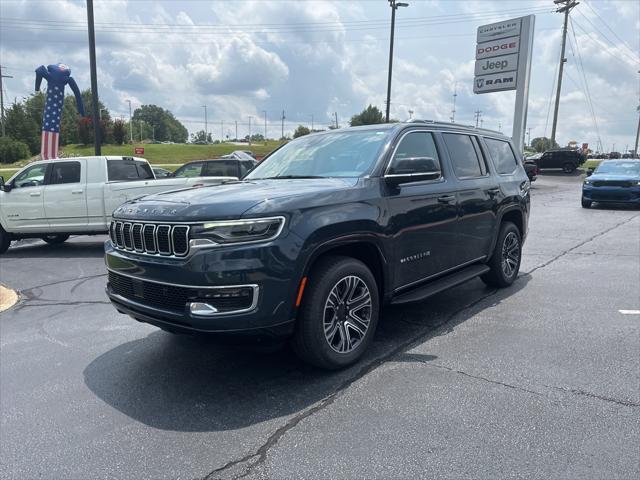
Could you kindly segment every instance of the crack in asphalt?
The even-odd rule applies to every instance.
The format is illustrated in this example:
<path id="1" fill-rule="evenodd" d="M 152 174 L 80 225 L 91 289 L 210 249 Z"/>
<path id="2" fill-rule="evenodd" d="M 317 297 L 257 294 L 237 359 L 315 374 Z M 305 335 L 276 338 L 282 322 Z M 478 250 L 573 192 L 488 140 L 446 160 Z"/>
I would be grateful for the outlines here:
<path id="1" fill-rule="evenodd" d="M 612 397 L 608 397 L 579 389 L 572 389 L 563 387 L 544 385 L 545 387 L 570 393 L 577 395 L 584 396 L 624 406 L 631 407 L 640 407 L 640 403 L 633 402 L 633 401 L 617 399 Z"/>
<path id="2" fill-rule="evenodd" d="M 640 216 L 640 214 L 637 214 L 602 231 L 577 244 L 570 248 L 565 250 L 559 254 L 553 257 L 549 260 L 535 267 L 527 272 L 529 274 L 546 267 L 568 254 L 601 236 L 602 236 L 632 221 Z"/>
<path id="3" fill-rule="evenodd" d="M 107 275 L 107 273 L 101 273 L 103 274 L 98 274 L 81 277 L 78 277 L 70 279 L 61 280 L 45 284 L 33 286 L 21 291 L 21 293 L 27 293 L 39 288 L 47 287 L 80 280 L 83 282 L 90 279 L 102 277 Z"/>
<path id="4" fill-rule="evenodd" d="M 326 408 L 332 404 L 353 384 L 376 369 L 384 363 L 403 352 L 418 345 L 431 335 L 436 335 L 441 328 L 452 321 L 462 313 L 495 294 L 497 290 L 488 293 L 448 315 L 443 321 L 416 336 L 411 337 L 390 351 L 372 360 L 367 364 L 362 366 L 355 374 L 340 384 L 334 391 L 312 407 L 296 415 L 273 433 L 266 440 L 256 451 L 238 459 L 233 460 L 202 477 L 203 480 L 223 479 L 224 473 L 239 465 L 255 460 L 244 467 L 244 471 L 237 475 L 230 477 L 235 480 L 245 477 L 250 474 L 253 469 L 261 464 L 266 460 L 268 452 L 287 433 L 305 419 Z"/>

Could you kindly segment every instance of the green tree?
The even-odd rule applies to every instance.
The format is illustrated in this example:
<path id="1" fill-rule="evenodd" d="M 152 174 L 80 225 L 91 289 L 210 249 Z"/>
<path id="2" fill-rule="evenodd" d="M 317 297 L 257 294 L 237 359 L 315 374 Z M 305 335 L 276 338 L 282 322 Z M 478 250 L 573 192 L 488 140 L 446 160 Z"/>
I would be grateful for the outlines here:
<path id="1" fill-rule="evenodd" d="M 358 114 L 351 117 L 350 124 L 351 126 L 368 125 L 385 123 L 383 115 L 381 111 L 375 106 L 370 105 Z"/>
<path id="2" fill-rule="evenodd" d="M 309 128 L 305 126 L 301 125 L 299 125 L 296 129 L 293 135 L 293 138 L 296 138 L 307 135 L 311 132 Z"/>
<path id="3" fill-rule="evenodd" d="M 531 142 L 531 147 L 537 152 L 541 153 L 552 148 L 559 148 L 559 144 L 555 141 L 553 146 L 551 146 L 551 140 L 546 137 L 535 137 Z"/>
<path id="4" fill-rule="evenodd" d="M 201 130 L 191 134 L 191 142 L 194 143 L 201 143 L 203 142 L 208 143 L 213 143 L 212 137 L 211 133 L 205 133 L 205 130 Z"/>
<path id="5" fill-rule="evenodd" d="M 7 137 L 0 137 L 0 163 L 11 163 L 28 158 L 30 155 L 29 147 L 23 142 Z"/>
<path id="6" fill-rule="evenodd" d="M 6 135 L 15 140 L 25 143 L 28 147 L 31 154 L 37 154 L 40 150 L 40 129 L 39 122 L 36 122 L 28 113 L 23 104 L 15 103 L 5 111 L 5 124 Z"/>
<path id="7" fill-rule="evenodd" d="M 112 130 L 112 134 L 114 139 L 114 143 L 121 145 L 124 143 L 128 135 L 128 130 L 127 130 L 124 122 L 120 119 L 116 119 L 113 123 Z"/>
<path id="8" fill-rule="evenodd" d="M 143 105 L 136 109 L 133 116 L 134 127 L 138 126 L 134 122 L 143 121 L 155 130 L 155 139 L 161 141 L 171 141 L 179 143 L 183 143 L 187 141 L 188 137 L 188 131 L 174 116 L 171 112 L 155 105 Z M 134 138 L 137 136 L 134 133 Z"/>

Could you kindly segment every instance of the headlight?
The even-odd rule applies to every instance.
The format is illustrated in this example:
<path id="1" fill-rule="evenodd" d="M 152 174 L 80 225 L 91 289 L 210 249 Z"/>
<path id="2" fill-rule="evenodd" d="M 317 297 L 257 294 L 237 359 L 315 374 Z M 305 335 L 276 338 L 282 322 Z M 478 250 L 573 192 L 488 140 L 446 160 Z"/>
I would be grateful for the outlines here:
<path id="1" fill-rule="evenodd" d="M 592 181 L 587 179 L 587 180 L 584 181 L 584 184 L 587 185 L 591 185 L 592 183 Z"/>
<path id="2" fill-rule="evenodd" d="M 192 227 L 191 232 L 192 241 L 195 245 L 226 244 L 248 243 L 269 241 L 275 239 L 281 232 L 285 223 L 285 217 L 272 217 L 268 218 L 261 218 L 241 220 L 207 222 L 196 226 Z"/>

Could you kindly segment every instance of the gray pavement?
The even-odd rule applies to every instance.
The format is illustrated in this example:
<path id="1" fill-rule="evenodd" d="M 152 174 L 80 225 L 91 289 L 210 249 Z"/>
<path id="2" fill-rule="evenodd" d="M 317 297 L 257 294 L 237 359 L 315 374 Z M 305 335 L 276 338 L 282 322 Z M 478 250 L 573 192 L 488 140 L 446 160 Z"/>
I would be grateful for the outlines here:
<path id="1" fill-rule="evenodd" d="M 640 310 L 640 211 L 621 208 L 582 209 L 579 204 L 579 176 L 543 175 L 532 190 L 533 210 L 520 278 L 512 288 L 496 292 L 476 280 L 417 305 L 385 309 L 372 349 L 361 363 L 340 373 L 324 373 L 300 363 L 289 351 L 266 353 L 223 346 L 199 338 L 175 337 L 116 313 L 104 296 L 103 237 L 80 237 L 56 248 L 37 241 L 22 242 L 0 258 L 0 282 L 20 290 L 22 301 L 0 317 L 0 478 L 486 478 L 640 478 L 640 315 L 623 315 L 619 310 Z"/>

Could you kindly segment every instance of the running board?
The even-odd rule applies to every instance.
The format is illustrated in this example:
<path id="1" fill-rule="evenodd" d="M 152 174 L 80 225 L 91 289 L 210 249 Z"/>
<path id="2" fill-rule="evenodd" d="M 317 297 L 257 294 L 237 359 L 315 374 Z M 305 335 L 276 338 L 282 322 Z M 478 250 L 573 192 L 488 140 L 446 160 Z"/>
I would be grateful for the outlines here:
<path id="1" fill-rule="evenodd" d="M 472 265 L 458 272 L 448 275 L 405 293 L 403 293 L 392 299 L 391 304 L 398 305 L 422 301 L 427 298 L 453 287 L 463 283 L 483 274 L 491 269 L 485 265 Z"/>

